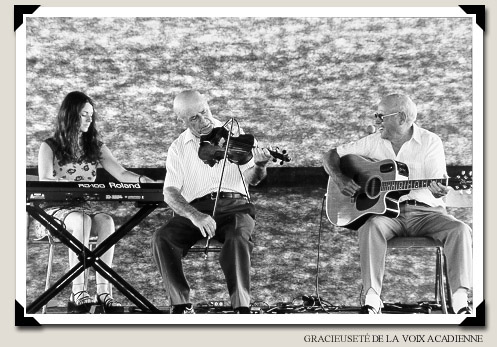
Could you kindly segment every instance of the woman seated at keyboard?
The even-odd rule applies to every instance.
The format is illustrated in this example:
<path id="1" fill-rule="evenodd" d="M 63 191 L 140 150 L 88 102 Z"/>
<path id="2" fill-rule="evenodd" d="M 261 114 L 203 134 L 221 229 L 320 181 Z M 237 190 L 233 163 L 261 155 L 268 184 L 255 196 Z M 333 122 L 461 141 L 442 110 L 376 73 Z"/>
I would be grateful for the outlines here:
<path id="1" fill-rule="evenodd" d="M 58 112 L 54 135 L 43 142 L 40 146 L 38 160 L 39 181 L 64 181 L 91 182 L 95 181 L 97 172 L 97 165 L 101 166 L 114 177 L 122 182 L 156 183 L 151 179 L 127 170 L 117 162 L 108 147 L 99 140 L 99 135 L 95 125 L 96 113 L 93 100 L 82 92 L 74 91 L 65 96 Z M 98 245 L 115 231 L 115 227 L 112 217 L 102 212 L 95 211 L 92 202 L 68 202 L 44 207 L 46 212 L 52 215 L 57 219 L 79 240 L 88 248 L 90 235 L 98 236 Z M 112 298 L 109 282 L 97 272 L 96 277 L 96 295 L 92 298 L 85 287 L 85 271 L 73 280 L 69 306 L 69 311 L 81 313 L 88 312 L 92 304 L 99 304 L 103 306 L 105 312 L 115 312 L 122 309 L 120 304 Z M 100 259 L 111 267 L 115 247 L 111 247 Z M 71 269 L 78 261 L 77 255 L 69 250 L 69 265 Z M 39 237 L 48 232 L 44 227 L 37 223 L 36 232 Z"/>

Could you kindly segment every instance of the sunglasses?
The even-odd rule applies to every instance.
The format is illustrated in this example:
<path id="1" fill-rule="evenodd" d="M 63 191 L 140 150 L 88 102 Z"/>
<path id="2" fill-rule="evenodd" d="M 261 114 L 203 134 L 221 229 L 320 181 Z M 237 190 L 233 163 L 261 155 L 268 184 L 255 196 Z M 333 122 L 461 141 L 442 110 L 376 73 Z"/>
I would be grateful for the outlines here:
<path id="1" fill-rule="evenodd" d="M 384 115 L 380 113 L 376 113 L 374 114 L 375 118 L 379 118 L 381 122 L 382 121 L 383 121 L 385 117 L 387 117 L 395 115 L 401 113 L 399 112 L 394 112 L 396 113 L 392 113 L 390 114 Z"/>

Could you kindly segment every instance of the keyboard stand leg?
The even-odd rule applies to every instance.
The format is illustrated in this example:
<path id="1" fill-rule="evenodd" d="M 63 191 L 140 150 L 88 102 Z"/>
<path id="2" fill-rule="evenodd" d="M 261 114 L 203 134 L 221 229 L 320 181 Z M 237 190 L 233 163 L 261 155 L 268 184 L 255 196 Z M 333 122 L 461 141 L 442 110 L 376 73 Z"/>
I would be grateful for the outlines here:
<path id="1" fill-rule="evenodd" d="M 98 258 L 112 247 L 147 216 L 157 208 L 158 204 L 148 204 L 143 207 L 117 230 L 92 251 L 86 247 L 69 232 L 59 224 L 49 215 L 38 206 L 34 206 L 26 205 L 27 212 L 31 215 L 50 231 L 57 238 L 70 249 L 80 256 L 80 262 L 77 264 L 65 274 L 53 285 L 29 305 L 25 308 L 27 313 L 35 313 L 73 281 L 74 279 L 88 267 L 94 267 L 95 271 L 99 272 L 103 277 L 107 279 L 133 303 L 146 312 L 161 313 L 158 309 L 107 265 Z"/>

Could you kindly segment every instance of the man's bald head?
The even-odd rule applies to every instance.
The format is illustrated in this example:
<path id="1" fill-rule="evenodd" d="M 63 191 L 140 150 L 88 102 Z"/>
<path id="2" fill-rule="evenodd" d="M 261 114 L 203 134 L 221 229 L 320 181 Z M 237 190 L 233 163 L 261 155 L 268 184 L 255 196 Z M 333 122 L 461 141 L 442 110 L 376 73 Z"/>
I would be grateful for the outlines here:
<path id="1" fill-rule="evenodd" d="M 382 99 L 379 105 L 382 106 L 383 112 L 386 114 L 397 112 L 403 112 L 406 116 L 406 121 L 409 126 L 416 120 L 417 114 L 417 108 L 413 101 L 407 96 L 402 94 L 392 94 L 387 96 Z"/>
<path id="2" fill-rule="evenodd" d="M 214 126 L 214 121 L 207 102 L 204 96 L 197 91 L 191 90 L 180 92 L 175 98 L 173 104 L 173 110 L 176 115 L 191 131 L 195 136 L 199 137 L 202 135 L 209 134 L 212 130 Z"/>
<path id="3" fill-rule="evenodd" d="M 198 91 L 192 90 L 188 90 L 180 93 L 175 97 L 173 104 L 173 110 L 177 117 L 181 118 L 182 120 L 186 120 L 187 118 L 195 115 L 203 110 L 207 107 L 207 103 L 204 97 Z"/>

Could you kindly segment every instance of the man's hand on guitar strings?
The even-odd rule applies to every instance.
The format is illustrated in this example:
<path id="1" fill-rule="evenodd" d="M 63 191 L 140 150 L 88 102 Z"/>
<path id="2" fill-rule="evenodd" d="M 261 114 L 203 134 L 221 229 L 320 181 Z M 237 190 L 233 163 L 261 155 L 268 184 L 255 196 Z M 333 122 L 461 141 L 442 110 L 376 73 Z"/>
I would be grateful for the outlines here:
<path id="1" fill-rule="evenodd" d="M 346 196 L 351 196 L 355 195 L 357 191 L 361 188 L 354 180 L 346 176 L 338 177 L 337 175 L 336 180 L 335 180 L 338 186 L 341 193 Z"/>

